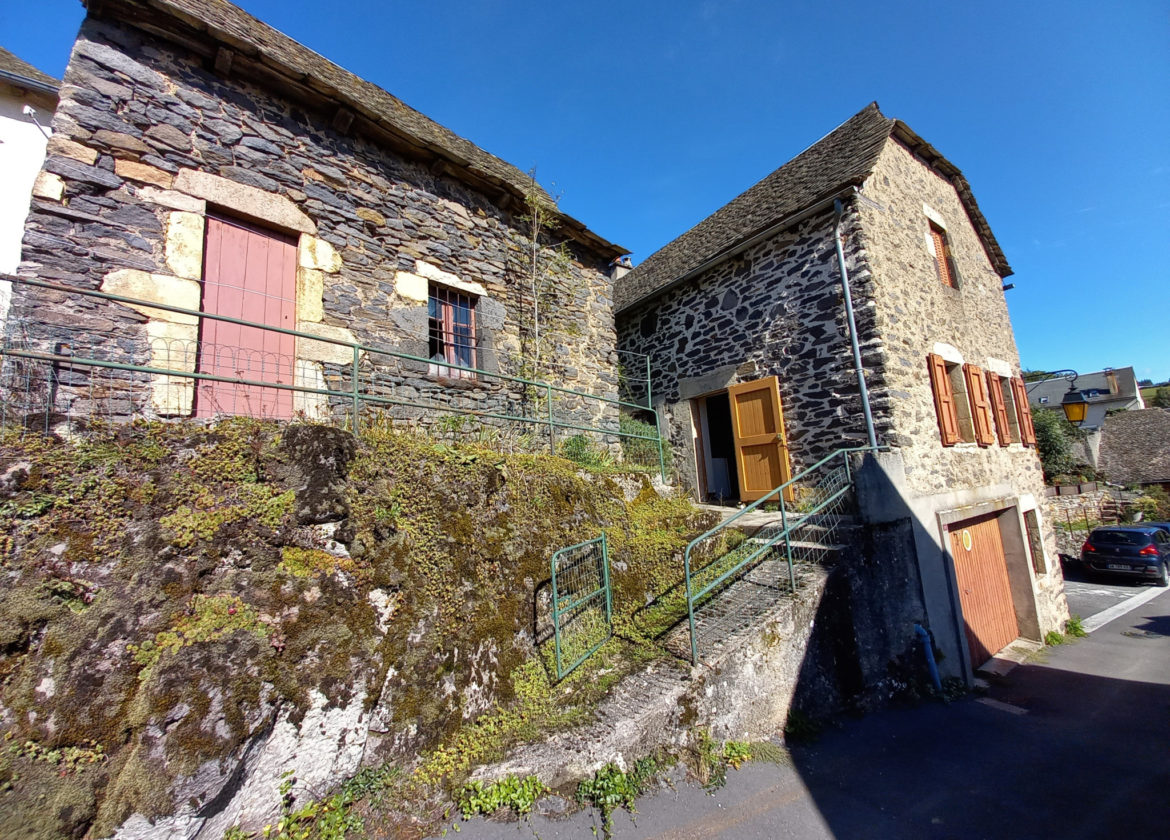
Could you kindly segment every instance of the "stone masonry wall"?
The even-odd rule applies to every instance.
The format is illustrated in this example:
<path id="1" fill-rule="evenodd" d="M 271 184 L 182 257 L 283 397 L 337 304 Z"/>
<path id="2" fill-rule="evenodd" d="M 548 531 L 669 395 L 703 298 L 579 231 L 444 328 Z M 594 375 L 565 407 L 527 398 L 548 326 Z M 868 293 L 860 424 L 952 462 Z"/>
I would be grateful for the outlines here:
<path id="1" fill-rule="evenodd" d="M 236 77 L 218 77 L 198 59 L 128 28 L 91 18 L 84 23 L 67 69 L 49 151 L 26 227 L 21 275 L 199 309 L 205 216 L 213 208 L 297 237 L 297 330 L 427 357 L 427 286 L 431 281 L 475 295 L 480 368 L 531 377 L 532 368 L 521 360 L 532 304 L 523 268 L 522 225 L 492 199 L 359 137 L 337 133 L 325 118 Z M 551 309 L 541 313 L 546 378 L 569 389 L 616 397 L 612 286 L 604 258 L 574 244 L 569 269 L 544 292 Z M 192 318 L 21 286 L 15 293 L 14 320 L 23 340 L 46 345 L 95 343 L 123 361 L 160 364 L 160 347 L 194 346 L 200 329 Z M 379 375 L 379 390 L 388 395 L 515 414 L 531 396 L 524 388 L 485 381 L 438 381 L 426 367 L 368 353 L 361 366 Z M 310 387 L 347 387 L 353 352 L 337 345 L 297 339 L 296 380 Z M 192 412 L 191 379 L 156 377 L 135 398 L 134 412 L 182 416 Z M 81 413 L 95 408 L 84 385 L 86 372 L 68 371 L 57 377 L 58 411 Z M 616 412 L 598 403 L 571 398 L 561 402 L 574 422 L 616 424 Z M 295 408 L 312 417 L 332 412 L 326 399 L 300 396 Z M 184 352 L 179 370 L 194 370 L 194 352 Z M 425 425 L 440 415 L 415 411 Z"/>
<path id="2" fill-rule="evenodd" d="M 839 447 L 866 445 L 865 428 L 853 366 L 833 237 L 834 216 L 831 212 L 806 221 L 759 244 L 674 289 L 617 315 L 620 349 L 650 354 L 655 404 L 664 404 L 672 444 L 684 482 L 694 482 L 694 451 L 689 400 L 732 384 L 777 375 L 794 474 Z M 869 387 L 880 386 L 882 372 L 872 366 L 879 343 L 866 340 L 872 329 L 869 276 L 856 232 L 857 216 L 850 209 L 845 220 L 846 255 Z"/>
<path id="3" fill-rule="evenodd" d="M 934 351 L 1003 375 L 1019 376 L 1020 366 L 1000 277 L 993 267 L 954 187 L 893 138 L 886 146 L 862 192 L 877 205 L 858 203 L 865 249 L 874 280 L 874 318 L 883 342 L 884 370 L 883 412 L 888 412 L 890 432 L 885 442 L 899 449 L 904 460 L 908 491 L 921 498 L 937 496 L 971 502 L 990 493 L 1020 497 L 1026 506 L 1035 507 L 1045 491 L 1041 468 L 1035 449 L 1016 444 L 981 447 L 971 442 L 942 447 L 927 365 L 927 356 Z M 1064 607 L 1058 563 L 1048 562 L 1049 574 L 1038 575 L 1034 581 L 1042 622 L 1055 627 Z M 944 226 L 960 281 L 957 290 L 943 285 L 936 274 L 928 223 L 932 220 Z M 1052 525 L 1041 518 L 1045 550 L 1050 560 L 1056 557 Z"/>

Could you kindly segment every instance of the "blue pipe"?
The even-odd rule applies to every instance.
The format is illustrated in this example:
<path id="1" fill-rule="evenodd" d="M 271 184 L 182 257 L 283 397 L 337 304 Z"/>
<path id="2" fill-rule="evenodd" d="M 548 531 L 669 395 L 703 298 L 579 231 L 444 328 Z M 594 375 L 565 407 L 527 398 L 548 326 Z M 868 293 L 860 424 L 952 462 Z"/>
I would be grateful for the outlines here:
<path id="1" fill-rule="evenodd" d="M 935 689 L 940 695 L 942 692 L 942 687 L 940 678 L 933 652 L 933 647 L 930 636 L 927 630 L 919 624 L 915 623 L 914 628 L 916 633 L 922 642 L 926 661 L 931 679 Z"/>

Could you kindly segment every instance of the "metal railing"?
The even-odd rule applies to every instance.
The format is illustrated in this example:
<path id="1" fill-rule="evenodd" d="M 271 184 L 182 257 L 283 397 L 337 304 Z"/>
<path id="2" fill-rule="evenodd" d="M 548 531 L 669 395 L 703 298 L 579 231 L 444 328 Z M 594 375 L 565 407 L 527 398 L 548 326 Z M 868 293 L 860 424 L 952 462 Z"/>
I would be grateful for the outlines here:
<path id="1" fill-rule="evenodd" d="M 606 537 L 603 532 L 600 537 L 558 550 L 551 558 L 552 616 L 556 680 L 563 679 L 612 637 L 612 598 Z"/>
<path id="2" fill-rule="evenodd" d="M 684 554 L 684 584 L 692 664 L 698 662 L 700 634 L 723 640 L 750 623 L 753 614 L 768 610 L 779 592 L 796 592 L 795 563 L 813 562 L 836 550 L 842 518 L 849 510 L 852 479 L 849 457 L 851 453 L 871 451 L 869 447 L 840 448 L 689 543 Z M 769 504 L 777 505 L 777 521 L 765 523 L 754 535 L 737 542 L 731 538 L 743 518 Z M 705 616 L 696 619 L 696 613 L 716 600 L 721 602 Z M 765 563 L 774 568 L 745 582 L 747 575 L 758 572 Z M 778 586 L 776 580 L 786 567 L 787 587 Z M 741 593 L 730 591 L 742 582 Z"/>
<path id="3" fill-rule="evenodd" d="M 307 361 L 292 353 L 211 344 L 190 338 L 144 338 L 111 332 L 71 333 L 31 316 L 22 324 L 13 312 L 0 351 L 5 363 L 0 384 L 0 423 L 28 422 L 41 414 L 46 432 L 54 415 L 74 416 L 103 413 L 112 418 L 198 416 L 236 414 L 342 422 L 357 434 L 365 416 L 381 414 L 396 422 L 429 422 L 438 413 L 503 428 L 546 429 L 549 452 L 558 453 L 558 435 L 584 434 L 600 438 L 602 448 L 626 440 L 643 441 L 657 452 L 657 468 L 665 480 L 665 462 L 661 435 L 622 431 L 618 420 L 622 411 L 650 412 L 657 430 L 657 413 L 648 406 L 502 372 L 455 365 L 392 349 L 157 302 L 7 275 L 5 280 L 35 288 L 184 316 L 193 335 L 201 318 L 263 331 L 263 335 L 332 348 L 330 362 Z M 60 411 L 57 393 L 73 393 L 81 408 Z"/>

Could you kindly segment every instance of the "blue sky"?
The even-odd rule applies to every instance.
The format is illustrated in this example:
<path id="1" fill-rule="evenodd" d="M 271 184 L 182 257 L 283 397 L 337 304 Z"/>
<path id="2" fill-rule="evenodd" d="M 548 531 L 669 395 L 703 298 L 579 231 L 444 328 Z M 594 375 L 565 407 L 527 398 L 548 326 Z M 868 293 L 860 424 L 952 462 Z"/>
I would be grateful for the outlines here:
<path id="1" fill-rule="evenodd" d="M 1141 379 L 1170 380 L 1170 273 L 1158 243 L 1170 243 L 1170 5 L 1152 0 L 964 3 L 751 2 L 639 2 L 541 3 L 512 0 L 372 1 L 242 0 L 243 8 L 525 171 L 533 166 L 568 212 L 643 259 L 875 99 L 886 115 L 901 118 L 964 171 L 1015 272 L 1007 298 L 1024 367 L 1088 370 L 1133 365 Z M 52 75 L 62 74 L 83 10 L 77 0 L 0 3 L 0 43 Z"/>

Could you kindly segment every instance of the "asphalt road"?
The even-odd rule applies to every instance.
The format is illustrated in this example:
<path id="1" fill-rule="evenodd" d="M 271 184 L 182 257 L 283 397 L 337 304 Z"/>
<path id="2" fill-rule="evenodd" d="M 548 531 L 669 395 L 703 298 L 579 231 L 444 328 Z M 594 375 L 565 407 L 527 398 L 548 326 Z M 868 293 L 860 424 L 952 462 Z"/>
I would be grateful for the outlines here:
<path id="1" fill-rule="evenodd" d="M 1136 609 L 1071 644 L 1046 650 L 1037 661 L 1017 667 L 982 695 L 972 695 L 950 704 L 926 703 L 912 708 L 888 710 L 845 722 L 810 745 L 794 748 L 790 766 L 753 763 L 731 774 L 727 786 L 712 796 L 685 782 L 641 800 L 636 824 L 623 811 L 615 816 L 615 840 L 703 840 L 707 838 L 872 838 L 876 840 L 975 840 L 979 838 L 1085 840 L 1170 837 L 1170 590 L 1162 590 Z M 461 825 L 461 840 L 592 838 L 599 823 L 595 813 L 580 812 L 560 821 L 539 816 L 526 823 L 469 822 Z"/>
<path id="2" fill-rule="evenodd" d="M 1065 590 L 1071 614 L 1087 619 L 1154 587 L 1154 584 L 1150 582 L 1100 576 L 1090 577 L 1081 570 L 1078 563 L 1064 566 Z"/>

